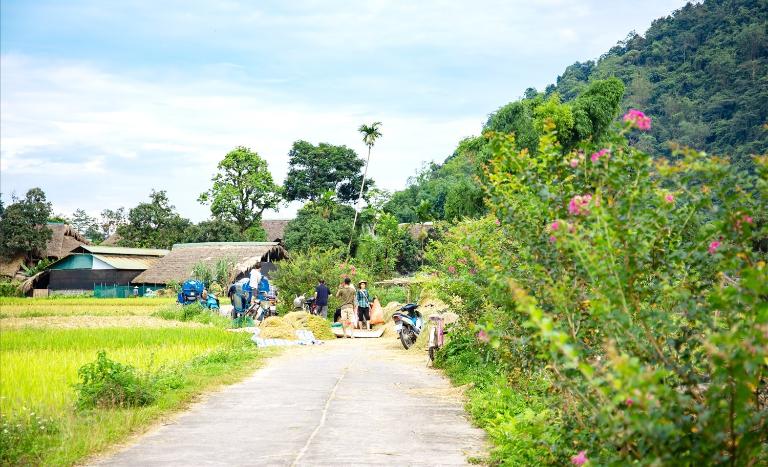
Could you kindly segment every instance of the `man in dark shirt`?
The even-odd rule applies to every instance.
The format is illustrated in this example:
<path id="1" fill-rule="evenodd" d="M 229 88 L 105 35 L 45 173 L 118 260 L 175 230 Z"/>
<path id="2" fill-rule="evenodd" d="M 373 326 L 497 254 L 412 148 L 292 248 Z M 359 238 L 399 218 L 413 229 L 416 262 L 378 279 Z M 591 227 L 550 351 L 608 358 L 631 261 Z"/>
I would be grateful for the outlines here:
<path id="1" fill-rule="evenodd" d="M 325 285 L 325 281 L 320 278 L 319 283 L 316 287 L 315 292 L 315 302 L 317 314 L 322 316 L 327 319 L 328 309 L 328 300 L 330 293 L 329 288 Z"/>

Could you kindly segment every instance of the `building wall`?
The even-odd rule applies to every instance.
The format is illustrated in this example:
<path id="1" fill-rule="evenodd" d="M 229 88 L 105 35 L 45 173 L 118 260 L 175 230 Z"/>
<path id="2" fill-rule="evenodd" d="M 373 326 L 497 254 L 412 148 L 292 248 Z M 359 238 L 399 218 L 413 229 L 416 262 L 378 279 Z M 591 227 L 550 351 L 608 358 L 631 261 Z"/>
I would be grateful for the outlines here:
<path id="1" fill-rule="evenodd" d="M 93 265 L 93 256 L 89 254 L 71 254 L 62 260 L 57 264 L 51 267 L 52 270 L 68 270 L 91 269 Z"/>
<path id="2" fill-rule="evenodd" d="M 50 270 L 48 281 L 48 289 L 53 290 L 93 290 L 94 284 L 102 284 L 111 285 L 115 284 L 126 285 L 142 271 L 138 270 L 115 270 L 117 269 L 106 270 L 102 269 L 96 270 L 86 269 L 88 270 Z"/>

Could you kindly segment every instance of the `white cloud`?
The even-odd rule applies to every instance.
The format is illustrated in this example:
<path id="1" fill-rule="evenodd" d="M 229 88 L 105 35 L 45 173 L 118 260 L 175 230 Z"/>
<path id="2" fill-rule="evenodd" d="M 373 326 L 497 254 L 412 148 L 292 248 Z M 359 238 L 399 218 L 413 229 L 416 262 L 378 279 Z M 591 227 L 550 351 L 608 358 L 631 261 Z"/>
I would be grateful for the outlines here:
<path id="1" fill-rule="evenodd" d="M 111 74 L 87 64 L 66 62 L 49 63 L 17 55 L 2 55 L 2 131 L 0 135 L 0 164 L 4 192 L 21 191 L 39 185 L 48 192 L 58 212 L 69 212 L 79 207 L 94 213 L 102 208 L 129 207 L 144 199 L 152 188 L 167 189 L 172 200 L 184 215 L 197 220 L 207 217 L 207 209 L 196 204 L 197 195 L 207 188 L 217 162 L 233 147 L 243 144 L 257 150 L 267 161 L 276 178 L 281 181 L 287 170 L 287 154 L 293 141 L 302 139 L 348 145 L 364 156 L 365 148 L 355 130 L 362 122 L 383 120 L 383 137 L 374 149 L 370 172 L 379 185 L 388 189 L 398 189 L 424 160 L 442 160 L 451 153 L 460 138 L 479 132 L 480 121 L 473 119 L 438 119 L 390 114 L 376 115 L 354 108 L 319 109 L 297 103 L 287 104 L 238 84 L 191 80 L 181 84 L 159 80 L 145 81 Z M 279 216 L 290 215 L 295 206 Z"/>

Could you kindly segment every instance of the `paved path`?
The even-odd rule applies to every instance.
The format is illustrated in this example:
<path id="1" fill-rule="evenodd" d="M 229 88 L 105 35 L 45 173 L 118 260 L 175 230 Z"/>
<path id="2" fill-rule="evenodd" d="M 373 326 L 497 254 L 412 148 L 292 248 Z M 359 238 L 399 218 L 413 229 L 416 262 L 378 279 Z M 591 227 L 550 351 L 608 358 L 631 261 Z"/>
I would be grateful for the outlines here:
<path id="1" fill-rule="evenodd" d="M 439 373 L 426 367 L 426 357 L 415 352 L 405 352 L 393 338 L 338 340 L 319 347 L 296 348 L 270 360 L 266 366 L 247 379 L 210 396 L 167 424 L 139 438 L 136 442 L 108 458 L 99 460 L 98 465 L 177 465 L 181 466 L 220 465 L 464 465 L 468 456 L 481 454 L 485 444 L 482 431 L 471 426 L 463 410 L 461 397 Z"/>

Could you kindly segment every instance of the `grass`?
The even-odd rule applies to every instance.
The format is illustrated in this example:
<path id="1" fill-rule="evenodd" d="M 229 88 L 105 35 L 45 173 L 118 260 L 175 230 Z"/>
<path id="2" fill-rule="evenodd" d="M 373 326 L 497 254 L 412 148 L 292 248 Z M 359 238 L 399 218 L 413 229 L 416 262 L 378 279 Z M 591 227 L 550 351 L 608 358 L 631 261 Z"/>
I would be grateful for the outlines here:
<path id="1" fill-rule="evenodd" d="M 3 329 L 0 339 L 0 411 L 3 427 L 12 429 L 7 433 L 0 432 L 0 464 L 70 465 L 150 425 L 161 415 L 183 408 L 195 395 L 218 385 L 232 383 L 253 371 L 268 353 L 256 349 L 246 334 L 228 332 L 218 326 L 182 326 L 173 328 L 119 327 L 84 329 L 27 328 Z M 140 372 L 172 372 L 179 377 L 173 387 L 164 388 L 153 404 L 143 407 L 112 409 L 77 410 L 75 384 L 79 382 L 78 369 L 87 363 L 94 361 L 99 350 L 105 350 L 110 359 L 133 366 Z M 70 315 L 93 315 L 94 311 L 105 316 L 122 316 L 132 310 L 147 315 L 169 303 L 170 299 L 1 299 L 0 306 L 5 314 L 10 307 L 17 317 L 28 311 L 67 309 Z"/>
<path id="2" fill-rule="evenodd" d="M 466 393 L 468 397 L 466 408 L 476 425 L 484 429 L 494 445 L 490 459 L 479 461 L 493 465 L 561 465 L 567 463 L 567 459 L 558 458 L 557 447 L 561 442 L 564 425 L 555 407 L 560 407 L 557 399 L 550 391 L 550 384 L 544 375 L 513 375 L 482 348 L 478 346 L 472 335 L 455 335 L 438 354 L 436 364 L 444 370 L 455 385 L 472 384 Z"/>
<path id="3" fill-rule="evenodd" d="M 173 299 L 169 298 L 108 299 L 88 298 L 18 298 L 0 297 L 0 318 L 28 318 L 50 316 L 146 316 L 151 314 L 160 306 L 173 303 Z"/>

